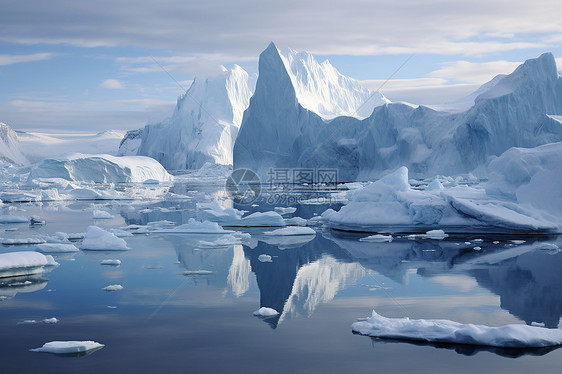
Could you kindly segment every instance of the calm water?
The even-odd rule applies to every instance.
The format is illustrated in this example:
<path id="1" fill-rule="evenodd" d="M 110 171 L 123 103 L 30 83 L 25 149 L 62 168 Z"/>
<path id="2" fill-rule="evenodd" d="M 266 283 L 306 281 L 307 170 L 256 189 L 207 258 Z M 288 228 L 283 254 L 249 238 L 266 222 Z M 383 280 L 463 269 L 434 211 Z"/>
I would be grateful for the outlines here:
<path id="1" fill-rule="evenodd" d="M 318 230 L 314 240 L 276 240 L 263 235 L 264 230 L 250 229 L 253 240 L 247 244 L 211 249 L 197 249 L 197 242 L 214 238 L 191 235 L 150 234 L 126 238 L 130 252 L 83 252 L 55 257 L 61 266 L 39 277 L 2 280 L 0 287 L 0 360 L 3 373 L 97 373 L 102 372 L 281 373 L 370 372 L 469 373 L 480 371 L 500 373 L 559 372 L 562 350 L 538 351 L 510 351 L 458 346 L 434 346 L 376 340 L 351 333 L 351 325 L 357 318 L 369 316 L 373 308 L 388 317 L 445 318 L 461 322 L 494 325 L 537 322 L 557 328 L 562 311 L 562 254 L 540 249 L 545 242 L 562 246 L 560 238 L 454 237 L 441 241 L 397 239 L 390 243 L 359 242 L 362 236 Z M 47 220 L 46 226 L 5 225 L 0 228 L 2 238 L 29 237 L 57 232 L 84 232 L 87 226 L 117 227 L 165 219 L 179 223 L 197 215 L 195 203 L 207 197 L 194 192 L 191 199 L 180 202 L 88 202 L 12 205 L 12 215 L 39 215 Z M 96 340 L 106 347 L 85 357 L 61 357 L 27 351 L 54 340 Z M 251 314 L 262 305 L 281 311 L 280 316 L 263 320 Z M 316 212 L 322 212 L 327 206 L 301 205 L 295 215 L 309 218 Z M 110 220 L 92 220 L 93 208 L 108 210 L 116 217 Z M 59 318 L 59 324 L 17 324 L 25 320 L 41 320 L 52 317 Z M 212 275 L 184 276 L 185 270 L 211 270 Z M 108 293 L 101 289 L 109 284 L 122 284 L 124 290 Z M 103 259 L 121 259 L 120 267 L 99 265 Z M 33 249 L 25 246 L 0 247 L 2 252 Z M 272 256 L 272 263 L 257 260 L 262 253 Z M 266 210 L 271 207 L 259 206 L 251 209 Z M 526 240 L 522 245 L 512 239 Z"/>

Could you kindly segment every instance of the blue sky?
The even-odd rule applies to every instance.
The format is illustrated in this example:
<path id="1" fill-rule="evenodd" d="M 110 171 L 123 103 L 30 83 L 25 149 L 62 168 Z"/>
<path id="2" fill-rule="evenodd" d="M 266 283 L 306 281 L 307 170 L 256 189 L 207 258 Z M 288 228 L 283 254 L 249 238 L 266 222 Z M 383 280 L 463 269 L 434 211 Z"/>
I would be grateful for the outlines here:
<path id="1" fill-rule="evenodd" d="M 311 52 L 320 60 L 328 59 L 342 73 L 361 80 L 370 88 L 377 89 L 404 61 L 409 60 L 380 91 L 392 100 L 404 100 L 421 104 L 436 104 L 462 97 L 499 73 L 509 73 L 520 63 L 550 50 L 562 67 L 562 9 L 558 1 L 478 0 L 462 2 L 405 0 L 398 2 L 358 0 L 336 2 L 323 0 L 271 2 L 253 0 L 165 1 L 101 0 L 94 2 L 29 0 L 24 2 L 0 0 L 0 120 L 19 130 L 77 131 L 96 132 L 110 129 L 127 130 L 141 127 L 170 115 L 181 90 L 150 57 L 154 56 L 186 89 L 195 76 L 212 75 L 222 65 L 239 64 L 251 74 L 256 72 L 258 55 L 273 40 L 280 49 L 287 47 Z"/>

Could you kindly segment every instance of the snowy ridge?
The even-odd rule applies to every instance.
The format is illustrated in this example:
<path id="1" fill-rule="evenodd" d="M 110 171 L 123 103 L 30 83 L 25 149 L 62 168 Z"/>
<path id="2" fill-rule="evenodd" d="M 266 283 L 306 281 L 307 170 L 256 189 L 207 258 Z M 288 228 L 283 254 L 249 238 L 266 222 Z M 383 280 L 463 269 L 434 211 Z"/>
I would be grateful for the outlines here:
<path id="1" fill-rule="evenodd" d="M 7 124 L 0 122 L 0 161 L 5 161 L 9 163 L 13 163 L 23 165 L 27 165 L 30 163 L 27 159 L 23 154 L 21 150 L 19 141 L 16 132 L 11 129 Z"/>
<path id="2" fill-rule="evenodd" d="M 391 102 L 379 92 L 372 92 L 364 87 L 356 80 L 341 74 L 326 60 L 320 64 L 309 52 L 298 52 L 289 48 L 284 55 L 277 50 L 294 87 L 298 103 L 305 108 L 314 112 L 325 119 L 331 119 L 338 116 L 350 116 L 360 118 L 364 118 L 370 115 L 374 107 Z M 276 48 L 272 42 L 268 48 Z"/>
<path id="3" fill-rule="evenodd" d="M 190 169 L 200 168 L 207 162 L 227 165 L 232 163 L 232 149 L 242 120 L 242 116 L 249 103 L 251 92 L 248 82 L 248 74 L 240 67 L 236 65 L 230 70 L 225 70 L 217 76 L 205 79 L 195 79 L 185 95 L 179 98 L 173 116 L 159 123 L 145 126 L 142 132 L 142 138 L 136 154 L 152 157 L 159 161 L 167 170 Z M 129 134 L 129 140 L 122 142 L 120 153 L 124 154 L 132 147 L 130 142 L 133 134 Z"/>
<path id="4" fill-rule="evenodd" d="M 420 178 L 440 175 L 456 175 L 469 172 L 488 163 L 490 156 L 498 156 L 511 147 L 535 147 L 549 142 L 562 141 L 562 126 L 557 126 L 551 116 L 562 115 L 562 81 L 557 74 L 554 57 L 548 52 L 535 59 L 528 60 L 509 75 L 486 84 L 474 99 L 474 106 L 462 113 L 439 112 L 423 106 L 413 107 L 398 102 L 376 107 L 368 118 L 363 120 L 347 117 L 336 117 L 326 124 L 320 116 L 299 104 L 298 92 L 278 50 L 271 44 L 260 56 L 259 75 L 254 96 L 246 113 L 234 149 L 234 168 L 250 168 L 266 181 L 269 168 L 338 168 L 340 181 L 368 180 L 380 177 L 387 171 L 403 166 L 408 167 L 412 177 Z"/>

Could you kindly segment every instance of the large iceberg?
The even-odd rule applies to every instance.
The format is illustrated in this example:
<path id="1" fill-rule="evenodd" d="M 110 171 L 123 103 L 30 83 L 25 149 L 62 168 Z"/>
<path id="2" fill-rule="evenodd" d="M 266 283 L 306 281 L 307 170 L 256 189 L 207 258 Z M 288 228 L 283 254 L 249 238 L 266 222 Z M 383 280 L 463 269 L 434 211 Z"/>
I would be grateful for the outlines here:
<path id="1" fill-rule="evenodd" d="M 19 140 L 16 132 L 11 129 L 7 124 L 0 122 L 0 161 L 5 161 L 9 163 L 13 163 L 23 165 L 28 165 L 29 163 L 28 159 L 24 156 L 21 150 Z"/>
<path id="2" fill-rule="evenodd" d="M 147 125 L 140 133 L 129 132 L 120 147 L 120 154 L 131 153 L 130 149 L 134 148 L 140 135 L 141 140 L 136 154 L 153 157 L 169 170 L 178 169 L 196 169 L 201 167 L 207 162 L 219 164 L 232 164 L 232 150 L 242 119 L 243 112 L 248 106 L 251 94 L 248 74 L 240 67 L 236 65 L 230 70 L 225 69 L 222 73 L 215 77 L 204 79 L 196 79 L 186 93 L 179 98 L 173 116 L 159 123 Z"/>
<path id="3" fill-rule="evenodd" d="M 371 317 L 353 324 L 351 329 L 359 334 L 380 338 L 437 343 L 466 344 L 510 348 L 537 348 L 562 345 L 562 330 L 531 326 L 520 324 L 514 324 L 497 327 L 491 327 L 482 325 L 464 324 L 448 320 L 412 320 L 408 318 L 386 318 L 378 314 L 373 310 Z"/>
<path id="4" fill-rule="evenodd" d="M 118 157 L 105 154 L 94 155 L 74 153 L 45 160 L 31 169 L 29 180 L 41 178 L 59 178 L 71 181 L 103 183 L 140 183 L 152 179 L 164 182 L 172 181 L 173 177 L 155 160 L 149 157 L 137 156 L 128 156 Z"/>
<path id="5" fill-rule="evenodd" d="M 8 253 L 4 253 L 0 254 L 0 278 L 37 274 L 41 273 L 45 271 L 45 267 L 58 265 L 54 260 L 52 256 L 48 255 L 46 256 L 37 252 L 12 252 Z"/>
<path id="6" fill-rule="evenodd" d="M 245 113 L 234 149 L 234 168 L 247 168 L 254 171 L 265 181 L 271 168 L 323 168 L 338 169 L 340 181 L 367 180 L 380 177 L 387 171 L 406 165 L 413 177 L 428 177 L 436 175 L 456 175 L 469 172 L 488 163 L 491 156 L 498 156 L 511 147 L 533 147 L 556 141 L 562 141 L 562 126 L 554 115 L 562 114 L 562 79 L 558 74 L 555 60 L 552 54 L 546 53 L 535 59 L 528 60 L 509 75 L 498 77 L 482 88 L 469 109 L 460 113 L 437 111 L 427 107 L 393 103 L 375 107 L 371 115 L 363 120 L 342 115 L 326 122 L 321 110 L 307 103 L 285 57 L 271 44 L 259 57 L 259 75 L 255 92 Z M 310 81 L 311 87 L 321 83 Z"/>

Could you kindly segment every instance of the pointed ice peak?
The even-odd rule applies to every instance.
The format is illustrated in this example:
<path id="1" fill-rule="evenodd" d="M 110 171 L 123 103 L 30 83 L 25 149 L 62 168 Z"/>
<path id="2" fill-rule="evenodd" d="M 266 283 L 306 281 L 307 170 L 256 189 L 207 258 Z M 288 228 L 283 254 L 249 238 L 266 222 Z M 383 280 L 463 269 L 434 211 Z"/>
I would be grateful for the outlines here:
<path id="1" fill-rule="evenodd" d="M 278 70 L 285 70 L 298 102 L 305 108 L 314 112 L 326 120 L 332 119 L 339 116 L 352 116 L 358 118 L 364 118 L 370 115 L 375 107 L 390 102 L 381 94 L 372 92 L 362 86 L 357 80 L 343 75 L 327 61 L 320 63 L 309 52 L 299 52 L 288 48 L 283 54 L 272 42 L 260 56 L 260 76 L 264 76 L 266 71 L 277 76 L 270 84 L 278 81 L 279 91 L 288 96 L 291 91 L 281 88 L 289 82 L 280 79 L 284 73 Z M 286 100 L 293 100 L 290 96 Z"/>
<path id="2" fill-rule="evenodd" d="M 552 53 L 548 52 L 536 58 L 527 60 L 516 68 L 512 73 L 502 78 L 491 87 L 476 97 L 475 101 L 483 99 L 491 99 L 509 94 L 519 89 L 529 87 L 530 84 L 539 85 L 547 81 L 557 79 L 558 77 L 556 62 Z M 493 80 L 485 85 L 487 85 L 495 80 Z"/>
<path id="3" fill-rule="evenodd" d="M 18 137 L 15 131 L 11 127 L 4 123 L 0 122 L 0 161 L 6 161 L 12 163 L 23 165 L 29 165 L 29 161 L 26 158 L 21 151 Z"/>

